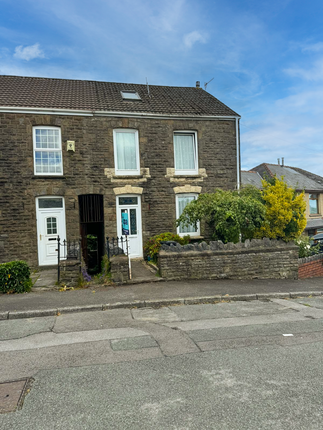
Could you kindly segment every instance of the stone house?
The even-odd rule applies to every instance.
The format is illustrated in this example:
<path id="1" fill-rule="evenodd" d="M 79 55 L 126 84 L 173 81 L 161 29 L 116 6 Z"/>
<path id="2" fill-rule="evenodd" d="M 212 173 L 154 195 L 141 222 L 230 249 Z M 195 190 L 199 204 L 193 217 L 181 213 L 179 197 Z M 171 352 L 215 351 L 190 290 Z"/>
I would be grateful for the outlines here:
<path id="1" fill-rule="evenodd" d="M 287 185 L 293 187 L 299 192 L 305 191 L 306 212 L 307 224 L 305 229 L 305 233 L 310 236 L 312 236 L 323 231 L 323 177 L 296 167 L 285 166 L 284 163 L 275 164 L 263 163 L 255 167 L 250 171 L 242 171 L 241 176 L 242 186 L 249 185 L 253 185 L 260 189 L 262 187 L 261 180 L 263 178 L 272 178 L 276 176 L 279 178 L 283 176 Z"/>
<path id="2" fill-rule="evenodd" d="M 0 130 L 1 152 L 0 195 L 0 263 L 21 258 L 33 266 L 50 266 L 57 262 L 56 237 L 75 239 L 82 238 L 82 253 L 86 254 L 88 234 L 98 238 L 98 257 L 104 252 L 104 238 L 123 235 L 123 227 L 129 229 L 130 253 L 133 258 L 143 256 L 143 243 L 153 235 L 167 231 L 199 237 L 205 233 L 198 227 L 176 228 L 175 221 L 187 203 L 202 193 L 212 191 L 216 188 L 236 189 L 240 182 L 239 115 L 200 87 L 175 87 L 29 77 L 0 76 Z M 128 225 L 121 225 L 125 218 Z"/>

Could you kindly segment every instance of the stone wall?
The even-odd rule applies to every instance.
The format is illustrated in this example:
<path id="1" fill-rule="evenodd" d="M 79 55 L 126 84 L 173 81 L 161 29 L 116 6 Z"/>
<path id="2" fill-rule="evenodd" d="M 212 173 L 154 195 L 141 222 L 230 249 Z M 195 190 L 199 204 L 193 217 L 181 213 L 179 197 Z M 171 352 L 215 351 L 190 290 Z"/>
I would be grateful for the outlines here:
<path id="1" fill-rule="evenodd" d="M 1 113 L 0 118 L 0 146 L 1 150 L 0 191 L 0 263 L 18 259 L 26 260 L 31 266 L 38 266 L 36 214 L 36 196 L 60 196 L 65 198 L 66 228 L 68 239 L 78 239 L 80 234 L 78 196 L 82 194 L 103 194 L 105 236 L 113 237 L 117 236 L 116 221 L 116 195 L 114 189 L 131 185 L 142 188 L 142 224 L 143 244 L 150 236 L 167 231 L 176 232 L 175 187 L 188 185 L 201 187 L 201 193 L 210 192 L 217 188 L 234 189 L 237 182 L 235 120 L 184 120 L 71 116 L 31 114 L 17 114 Z M 61 127 L 64 176 L 34 176 L 32 130 L 35 125 L 47 125 Z M 137 177 L 114 177 L 113 128 L 126 128 L 137 129 L 139 133 L 140 162 L 142 174 Z M 177 130 L 196 130 L 198 138 L 198 157 L 200 170 L 198 175 L 189 177 L 174 177 L 174 164 L 173 133 Z M 66 140 L 75 141 L 75 152 L 67 151 Z"/>
<path id="2" fill-rule="evenodd" d="M 316 277 L 323 277 L 323 256 L 322 254 L 318 254 L 305 258 L 299 259 L 299 264 L 298 275 L 299 279 L 311 278 Z"/>
<path id="3" fill-rule="evenodd" d="M 60 284 L 61 284 L 74 287 L 78 284 L 81 271 L 81 262 L 78 260 L 62 260 L 60 263 Z"/>
<path id="4" fill-rule="evenodd" d="M 111 278 L 113 282 L 119 283 L 123 283 L 127 282 L 129 278 L 128 257 L 125 255 L 117 255 L 119 256 L 114 256 L 110 258 L 110 262 Z"/>
<path id="5" fill-rule="evenodd" d="M 234 243 L 223 244 L 221 241 L 211 242 L 209 246 L 204 242 L 200 244 L 190 244 L 182 246 L 178 244 L 169 246 L 163 244 L 159 254 L 159 267 L 160 273 L 163 278 L 175 280 L 176 279 L 251 279 L 255 278 L 264 279 L 279 279 L 284 278 L 297 279 L 298 273 L 298 247 L 293 243 L 286 243 L 281 241 L 271 240 L 266 238 L 262 240 L 248 240 L 243 243 L 232 244 Z"/>

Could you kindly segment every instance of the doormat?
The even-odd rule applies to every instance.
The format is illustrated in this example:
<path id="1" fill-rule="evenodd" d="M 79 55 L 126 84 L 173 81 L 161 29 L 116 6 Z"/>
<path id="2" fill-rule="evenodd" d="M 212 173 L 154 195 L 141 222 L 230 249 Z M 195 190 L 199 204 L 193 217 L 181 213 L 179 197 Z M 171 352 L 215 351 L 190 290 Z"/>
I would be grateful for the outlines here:
<path id="1" fill-rule="evenodd" d="M 22 407 L 25 396 L 30 391 L 33 380 L 32 378 L 26 378 L 24 379 L 0 383 L 0 413 L 4 413 L 13 412 Z"/>

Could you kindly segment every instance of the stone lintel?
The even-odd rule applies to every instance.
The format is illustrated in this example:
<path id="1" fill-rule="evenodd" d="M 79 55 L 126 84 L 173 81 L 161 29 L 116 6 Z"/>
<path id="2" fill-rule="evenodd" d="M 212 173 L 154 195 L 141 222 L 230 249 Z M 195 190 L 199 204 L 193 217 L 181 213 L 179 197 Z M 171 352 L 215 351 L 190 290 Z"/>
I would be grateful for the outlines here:
<path id="1" fill-rule="evenodd" d="M 175 194 L 186 193 L 196 193 L 200 194 L 202 189 L 202 187 L 200 186 L 194 186 L 186 184 L 187 185 L 182 186 L 178 186 L 173 188 Z"/>
<path id="2" fill-rule="evenodd" d="M 140 194 L 140 196 L 143 192 L 143 188 L 141 187 L 136 187 L 128 184 L 123 187 L 112 188 L 115 194 L 115 195 L 132 194 Z"/>

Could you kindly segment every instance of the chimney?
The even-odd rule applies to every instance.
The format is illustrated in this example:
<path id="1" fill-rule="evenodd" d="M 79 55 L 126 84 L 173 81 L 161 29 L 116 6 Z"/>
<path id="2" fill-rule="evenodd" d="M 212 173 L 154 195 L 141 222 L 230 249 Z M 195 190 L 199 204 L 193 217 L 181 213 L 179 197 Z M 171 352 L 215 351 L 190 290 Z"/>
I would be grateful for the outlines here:
<path id="1" fill-rule="evenodd" d="M 196 88 L 200 88 L 200 81 L 196 81 Z"/>
<path id="2" fill-rule="evenodd" d="M 277 159 L 278 165 L 280 165 L 280 158 Z"/>
<path id="3" fill-rule="evenodd" d="M 284 168 L 284 157 L 282 157 L 282 164 L 281 164 Z"/>

